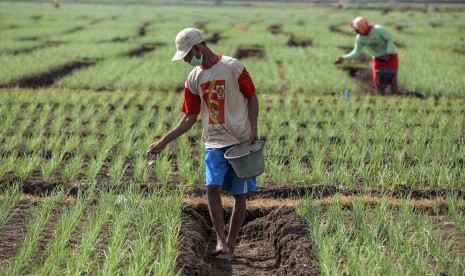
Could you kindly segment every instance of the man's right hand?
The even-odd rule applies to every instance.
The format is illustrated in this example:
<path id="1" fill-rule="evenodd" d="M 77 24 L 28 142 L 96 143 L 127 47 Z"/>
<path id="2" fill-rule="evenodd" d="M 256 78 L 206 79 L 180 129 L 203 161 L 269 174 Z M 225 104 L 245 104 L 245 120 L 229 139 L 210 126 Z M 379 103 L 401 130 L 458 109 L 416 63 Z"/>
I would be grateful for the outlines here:
<path id="1" fill-rule="evenodd" d="M 340 64 L 345 60 L 342 58 L 342 57 L 338 57 L 334 62 L 334 64 L 337 64 L 335 65 Z"/>
<path id="2" fill-rule="evenodd" d="M 160 139 L 158 140 L 157 140 L 151 144 L 146 152 L 146 155 L 153 154 L 159 154 L 164 149 L 166 145 L 163 144 L 161 139 Z"/>

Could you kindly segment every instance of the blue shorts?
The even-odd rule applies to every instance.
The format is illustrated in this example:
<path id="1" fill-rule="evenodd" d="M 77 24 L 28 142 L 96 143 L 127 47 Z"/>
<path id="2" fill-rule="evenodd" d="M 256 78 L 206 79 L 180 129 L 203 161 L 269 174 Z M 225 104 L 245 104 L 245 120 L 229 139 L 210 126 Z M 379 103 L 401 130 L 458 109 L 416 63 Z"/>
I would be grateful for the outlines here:
<path id="1" fill-rule="evenodd" d="M 206 180 L 206 186 L 222 186 L 222 192 L 229 192 L 233 195 L 240 195 L 256 191 L 256 177 L 245 179 L 241 178 L 237 175 L 229 161 L 224 158 L 224 154 L 231 146 L 223 148 L 210 148 L 206 149 L 205 158 Z"/>

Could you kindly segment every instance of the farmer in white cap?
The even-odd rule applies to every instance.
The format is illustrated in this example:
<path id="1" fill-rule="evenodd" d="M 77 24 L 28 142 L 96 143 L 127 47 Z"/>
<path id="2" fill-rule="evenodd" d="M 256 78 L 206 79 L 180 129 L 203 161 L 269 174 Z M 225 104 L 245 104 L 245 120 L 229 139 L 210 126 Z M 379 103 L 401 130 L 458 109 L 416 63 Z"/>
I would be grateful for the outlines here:
<path id="1" fill-rule="evenodd" d="M 174 128 L 158 140 L 151 144 L 147 152 L 156 154 L 162 151 L 166 145 L 190 129 L 196 123 L 199 113 L 201 117 L 203 130 L 202 136 L 206 150 L 205 160 L 207 193 L 208 205 L 213 226 L 217 236 L 217 242 L 216 247 L 211 254 L 217 258 L 228 259 L 233 258 L 237 236 L 245 218 L 246 206 L 246 199 L 245 194 L 256 190 L 256 178 L 243 179 L 239 177 L 224 156 L 225 151 L 239 143 L 247 141 L 252 144 L 258 139 L 257 128 L 258 102 L 253 81 L 244 66 L 235 58 L 214 54 L 203 40 L 201 31 L 194 28 L 187 28 L 177 34 L 175 41 L 177 51 L 171 60 L 175 61 L 182 59 L 194 67 L 187 77 L 184 89 L 184 100 L 180 110 L 185 114 Z M 235 202 L 230 222 L 229 233 L 225 235 L 225 226 L 221 196 L 221 192 L 229 192 L 234 196 Z"/>
<path id="2" fill-rule="evenodd" d="M 382 94 L 385 94 L 385 89 L 389 84 L 392 94 L 397 93 L 397 82 L 398 60 L 397 50 L 394 41 L 393 37 L 389 31 L 385 29 L 382 25 L 370 23 L 363 17 L 359 16 L 354 19 L 351 24 L 352 30 L 357 33 L 354 49 L 349 53 L 341 56 L 334 61 L 335 64 L 340 64 L 345 60 L 355 59 L 360 56 L 363 47 L 372 57 L 372 72 L 373 82 L 378 91 Z"/>

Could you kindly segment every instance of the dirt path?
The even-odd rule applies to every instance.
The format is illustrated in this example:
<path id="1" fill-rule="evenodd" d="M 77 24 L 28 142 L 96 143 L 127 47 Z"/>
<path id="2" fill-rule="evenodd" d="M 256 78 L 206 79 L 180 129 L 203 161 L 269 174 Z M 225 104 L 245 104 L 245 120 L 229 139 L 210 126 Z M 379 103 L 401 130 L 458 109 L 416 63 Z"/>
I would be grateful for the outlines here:
<path id="1" fill-rule="evenodd" d="M 187 198 L 184 210 L 185 219 L 181 230 L 183 238 L 181 245 L 183 253 L 179 260 L 179 267 L 183 275 L 314 275 L 318 274 L 317 262 L 307 236 L 306 224 L 295 212 L 293 207 L 294 201 L 287 199 L 257 199 L 249 201 L 245 222 L 240 234 L 234 258 L 230 260 L 223 260 L 212 257 L 208 254 L 215 248 L 215 236 L 211 226 L 206 201 L 202 198 Z M 226 197 L 222 199 L 225 206 L 225 219 L 229 219 L 232 207 L 232 200 Z"/>

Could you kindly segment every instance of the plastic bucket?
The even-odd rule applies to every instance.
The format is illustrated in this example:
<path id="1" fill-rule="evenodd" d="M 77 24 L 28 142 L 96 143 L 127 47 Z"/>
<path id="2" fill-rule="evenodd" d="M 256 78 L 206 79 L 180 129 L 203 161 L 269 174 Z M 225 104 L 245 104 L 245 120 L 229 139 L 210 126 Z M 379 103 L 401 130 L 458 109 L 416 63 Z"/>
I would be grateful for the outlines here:
<path id="1" fill-rule="evenodd" d="M 391 84 L 391 83 L 393 79 L 396 75 L 396 71 L 389 69 L 376 69 L 376 75 L 378 84 L 387 85 Z"/>
<path id="2" fill-rule="evenodd" d="M 224 156 L 230 163 L 233 167 L 239 177 L 244 178 L 249 178 L 257 176 L 264 172 L 264 162 L 263 149 L 266 141 L 258 140 L 251 145 L 249 145 L 249 141 L 244 142 L 236 145 L 225 152 Z"/>

